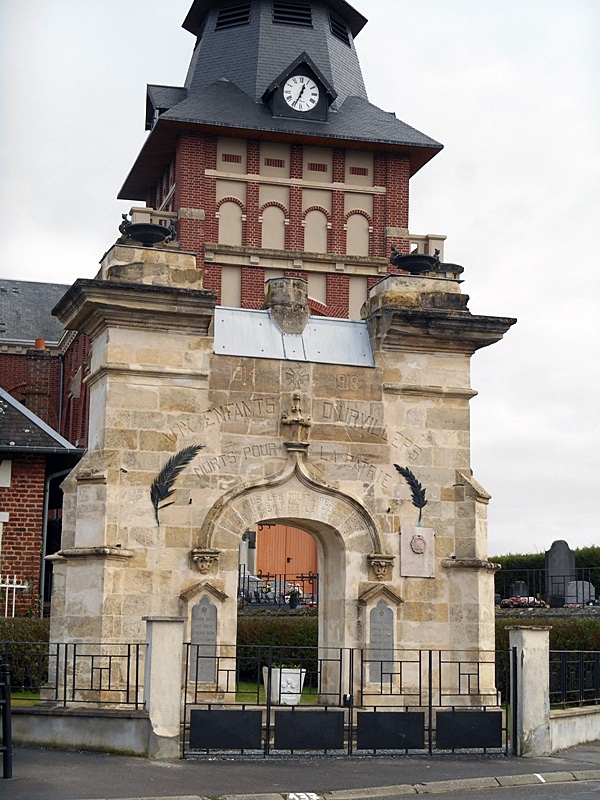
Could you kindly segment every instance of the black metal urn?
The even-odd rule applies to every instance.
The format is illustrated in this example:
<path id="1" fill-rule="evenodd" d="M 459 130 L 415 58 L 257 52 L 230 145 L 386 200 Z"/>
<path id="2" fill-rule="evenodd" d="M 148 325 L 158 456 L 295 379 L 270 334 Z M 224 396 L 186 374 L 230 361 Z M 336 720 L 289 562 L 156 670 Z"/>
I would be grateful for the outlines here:
<path id="1" fill-rule="evenodd" d="M 170 241 L 175 236 L 175 230 L 173 226 L 167 228 L 161 225 L 152 223 L 133 223 L 128 219 L 126 214 L 122 214 L 123 221 L 119 227 L 120 232 L 126 237 L 140 243 L 144 246 L 150 246 L 160 243 Z"/>
<path id="2" fill-rule="evenodd" d="M 433 270 L 440 264 L 439 257 L 417 253 L 401 254 L 393 248 L 390 262 L 399 269 L 407 271 L 411 274 L 416 275 Z"/>

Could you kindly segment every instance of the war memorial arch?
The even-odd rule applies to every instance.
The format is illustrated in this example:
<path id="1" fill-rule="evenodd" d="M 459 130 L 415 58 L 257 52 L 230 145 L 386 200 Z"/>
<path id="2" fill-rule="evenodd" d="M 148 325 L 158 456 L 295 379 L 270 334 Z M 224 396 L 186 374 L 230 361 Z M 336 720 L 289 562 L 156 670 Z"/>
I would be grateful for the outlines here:
<path id="1" fill-rule="evenodd" d="M 444 259 L 444 237 L 408 232 L 408 179 L 442 149 L 440 144 L 368 102 L 354 41 L 367 19 L 342 0 L 293 4 L 256 0 L 234 6 L 195 0 L 183 25 L 197 40 L 185 87 L 147 87 L 148 138 L 119 195 L 138 203 L 121 223 L 121 236 L 103 257 L 96 278 L 77 280 L 53 310 L 65 328 L 90 337 L 91 352 L 85 380 L 90 392 L 89 450 L 64 482 L 63 541 L 53 563 L 51 641 L 106 648 L 147 642 L 149 630 L 173 623 L 178 632 L 169 645 L 174 657 L 185 640 L 209 663 L 190 670 L 203 702 L 223 702 L 235 665 L 240 547 L 245 532 L 262 524 L 288 525 L 309 533 L 316 543 L 319 579 L 319 657 L 332 650 L 377 655 L 363 676 L 372 689 L 386 673 L 397 694 L 408 693 L 392 666 L 395 652 L 445 652 L 457 663 L 465 653 L 475 663 L 494 650 L 493 564 L 487 558 L 487 493 L 472 474 L 470 459 L 470 356 L 499 341 L 516 320 L 472 314 L 462 287 L 463 268 Z M 362 702 L 366 695 L 345 663 L 339 670 L 335 704 Z M 478 690 L 464 703 L 483 707 L 496 696 L 494 669 L 477 672 Z M 179 717 L 153 726 L 157 739 L 176 740 Z M 242 49 L 256 56 L 252 80 L 238 56 Z M 334 669 L 318 687 L 321 698 Z M 412 680 L 413 689 L 432 666 Z M 461 693 L 463 675 L 452 679 Z M 215 659 L 224 658 L 223 678 Z"/>

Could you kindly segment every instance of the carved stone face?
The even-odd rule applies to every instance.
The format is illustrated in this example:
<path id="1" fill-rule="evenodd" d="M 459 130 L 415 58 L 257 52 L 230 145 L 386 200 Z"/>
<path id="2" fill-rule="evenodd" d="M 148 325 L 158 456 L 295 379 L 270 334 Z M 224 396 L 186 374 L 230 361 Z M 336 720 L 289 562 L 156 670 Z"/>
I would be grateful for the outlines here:
<path id="1" fill-rule="evenodd" d="M 374 574 L 377 580 L 381 581 L 386 580 L 389 569 L 391 565 L 385 561 L 375 560 L 371 562 L 371 566 Z"/>
<path id="2" fill-rule="evenodd" d="M 213 556 L 205 555 L 199 555 L 194 559 L 197 567 L 200 573 L 205 574 L 209 572 L 213 562 L 214 558 Z"/>
<path id="3" fill-rule="evenodd" d="M 417 534 L 412 537 L 410 544 L 411 549 L 414 553 L 419 555 L 424 553 L 426 549 L 426 542 L 423 536 Z"/>
<path id="4" fill-rule="evenodd" d="M 193 560 L 198 570 L 202 574 L 208 574 L 214 564 L 218 562 L 220 556 L 215 552 L 195 550 L 191 554 Z"/>

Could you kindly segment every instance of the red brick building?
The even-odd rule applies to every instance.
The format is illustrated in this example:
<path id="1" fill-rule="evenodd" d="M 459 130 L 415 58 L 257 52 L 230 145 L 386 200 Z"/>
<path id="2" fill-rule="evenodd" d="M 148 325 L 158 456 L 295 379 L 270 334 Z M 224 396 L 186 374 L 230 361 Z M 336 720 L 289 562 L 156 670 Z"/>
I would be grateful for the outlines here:
<path id="1" fill-rule="evenodd" d="M 16 613 L 38 613 L 42 608 L 39 602 L 41 596 L 49 597 L 49 569 L 43 562 L 43 554 L 59 550 L 62 495 L 59 487 L 62 479 L 83 454 L 87 436 L 87 391 L 81 379 L 87 350 L 86 338 L 63 334 L 61 327 L 51 316 L 51 309 L 68 287 L 61 285 L 0 280 L 0 575 L 3 583 L 16 584 L 19 588 L 0 588 L 0 615 Z"/>

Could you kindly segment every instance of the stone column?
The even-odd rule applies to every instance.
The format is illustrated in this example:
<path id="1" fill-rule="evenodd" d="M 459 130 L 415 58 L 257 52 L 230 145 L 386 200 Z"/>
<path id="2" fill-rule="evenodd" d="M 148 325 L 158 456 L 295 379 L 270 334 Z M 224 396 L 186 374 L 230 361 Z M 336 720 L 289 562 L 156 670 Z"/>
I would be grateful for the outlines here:
<path id="1" fill-rule="evenodd" d="M 187 619 L 180 617 L 144 617 L 146 624 L 146 637 L 147 647 L 144 682 L 145 706 L 150 718 L 151 730 L 149 735 L 148 752 L 149 757 L 157 759 L 177 759 L 180 755 L 181 679 L 184 625 Z"/>
<path id="2" fill-rule="evenodd" d="M 550 728 L 549 677 L 549 635 L 550 627 L 509 626 L 510 648 L 517 648 L 517 674 L 512 678 L 517 680 L 517 755 L 535 757 L 548 755 L 551 751 Z"/>

